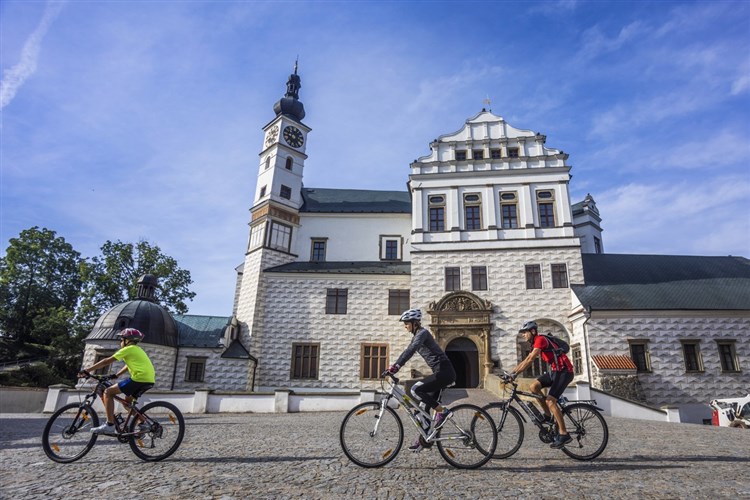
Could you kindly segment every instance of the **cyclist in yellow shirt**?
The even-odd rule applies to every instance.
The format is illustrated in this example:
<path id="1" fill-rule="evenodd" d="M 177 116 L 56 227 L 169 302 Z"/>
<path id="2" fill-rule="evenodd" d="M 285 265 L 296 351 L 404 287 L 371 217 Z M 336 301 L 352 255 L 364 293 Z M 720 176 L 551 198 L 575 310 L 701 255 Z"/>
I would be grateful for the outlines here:
<path id="1" fill-rule="evenodd" d="M 153 386 L 155 382 L 155 370 L 147 354 L 138 344 L 144 338 L 144 334 L 135 328 L 128 328 L 117 334 L 120 338 L 121 347 L 112 356 L 102 360 L 83 370 L 79 373 L 79 377 L 84 377 L 83 371 L 91 373 L 96 370 L 107 366 L 116 361 L 123 361 L 125 365 L 113 378 L 121 376 L 125 371 L 129 371 L 130 377 L 106 389 L 102 395 L 102 399 L 106 409 L 107 421 L 102 425 L 91 429 L 91 433 L 98 433 L 108 435 L 116 435 L 113 395 L 121 393 L 125 394 L 129 402 L 141 395 Z"/>

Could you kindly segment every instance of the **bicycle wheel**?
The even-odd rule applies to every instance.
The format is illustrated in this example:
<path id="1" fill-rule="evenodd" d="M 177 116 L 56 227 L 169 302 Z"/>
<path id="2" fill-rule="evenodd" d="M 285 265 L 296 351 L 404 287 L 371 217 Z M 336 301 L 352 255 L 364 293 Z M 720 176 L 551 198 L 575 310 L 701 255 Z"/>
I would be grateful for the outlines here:
<path id="1" fill-rule="evenodd" d="M 159 401 L 146 404 L 139 412 L 146 418 L 145 422 L 139 422 L 137 417 L 131 421 L 128 431 L 135 434 L 128 439 L 130 446 L 135 455 L 145 461 L 153 462 L 162 460 L 173 454 L 179 447 L 183 439 L 185 431 L 185 424 L 183 416 L 176 406 L 168 402 Z"/>
<path id="2" fill-rule="evenodd" d="M 91 433 L 90 429 L 99 425 L 98 415 L 93 408 L 77 403 L 71 403 L 61 408 L 54 413 L 47 422 L 42 435 L 42 445 L 45 453 L 51 460 L 61 463 L 68 463 L 76 461 L 86 455 L 96 442 L 98 435 Z"/>
<path id="3" fill-rule="evenodd" d="M 608 427 L 602 415 L 591 405 L 583 403 L 576 403 L 566 406 L 563 412 L 566 429 L 571 436 L 573 440 L 562 448 L 563 452 L 572 458 L 579 460 L 590 460 L 600 455 L 604 450 L 608 441 Z"/>
<path id="4" fill-rule="evenodd" d="M 496 426 L 497 434 L 497 445 L 493 457 L 495 459 L 502 459 L 510 457 L 520 449 L 524 438 L 524 430 L 523 421 L 521 415 L 516 408 L 509 405 L 506 413 L 505 409 L 506 403 L 502 402 L 490 403 L 482 408 L 489 413 Z"/>
<path id="5" fill-rule="evenodd" d="M 481 466 L 491 459 L 497 444 L 497 434 L 493 420 L 487 412 L 477 406 L 469 404 L 463 404 L 451 408 L 452 414 L 439 430 L 435 439 L 440 454 L 447 462 L 455 467 L 465 469 L 473 469 Z"/>
<path id="6" fill-rule="evenodd" d="M 369 468 L 380 467 L 387 464 L 397 456 L 403 444 L 404 434 L 402 422 L 394 410 L 387 406 L 381 415 L 381 405 L 377 402 L 366 402 L 356 406 L 345 416 L 340 428 L 340 444 L 345 454 L 351 461 L 360 466 Z"/>

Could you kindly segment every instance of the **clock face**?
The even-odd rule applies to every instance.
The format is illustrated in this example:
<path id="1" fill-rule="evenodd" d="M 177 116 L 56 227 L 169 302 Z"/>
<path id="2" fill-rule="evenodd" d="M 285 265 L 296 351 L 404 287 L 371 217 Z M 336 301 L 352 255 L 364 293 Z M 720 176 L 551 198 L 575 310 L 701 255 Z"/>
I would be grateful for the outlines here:
<path id="1" fill-rule="evenodd" d="M 269 129 L 265 142 L 266 146 L 268 146 L 273 143 L 277 139 L 279 131 L 279 129 L 278 125 L 275 125 Z"/>
<path id="2" fill-rule="evenodd" d="M 291 146 L 295 148 L 298 148 L 302 146 L 304 142 L 303 134 L 300 130 L 293 126 L 284 127 L 283 136 L 286 142 Z"/>

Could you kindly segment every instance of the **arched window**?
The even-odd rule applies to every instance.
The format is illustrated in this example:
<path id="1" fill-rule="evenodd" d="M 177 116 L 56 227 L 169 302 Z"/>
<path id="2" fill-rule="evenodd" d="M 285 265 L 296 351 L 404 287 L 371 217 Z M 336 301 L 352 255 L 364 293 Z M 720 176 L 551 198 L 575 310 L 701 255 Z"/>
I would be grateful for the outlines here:
<path id="1" fill-rule="evenodd" d="M 293 164 L 293 159 L 290 155 L 288 158 L 287 156 L 285 167 L 288 170 L 292 170 Z"/>

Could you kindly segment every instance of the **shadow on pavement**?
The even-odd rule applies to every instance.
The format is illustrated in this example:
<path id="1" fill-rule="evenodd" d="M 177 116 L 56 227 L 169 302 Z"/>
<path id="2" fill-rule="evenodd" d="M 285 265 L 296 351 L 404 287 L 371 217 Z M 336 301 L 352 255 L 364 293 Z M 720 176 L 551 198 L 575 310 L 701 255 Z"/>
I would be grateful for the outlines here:
<path id="1" fill-rule="evenodd" d="M 340 457 L 329 456 L 323 457 L 295 457 L 291 456 L 275 457 L 266 457 L 262 456 L 254 457 L 232 457 L 222 456 L 220 457 L 207 457 L 185 458 L 170 458 L 169 462 L 177 462 L 200 463 L 204 462 L 213 463 L 252 463 L 275 462 L 291 462 L 310 461 L 333 460 L 339 459 Z"/>

